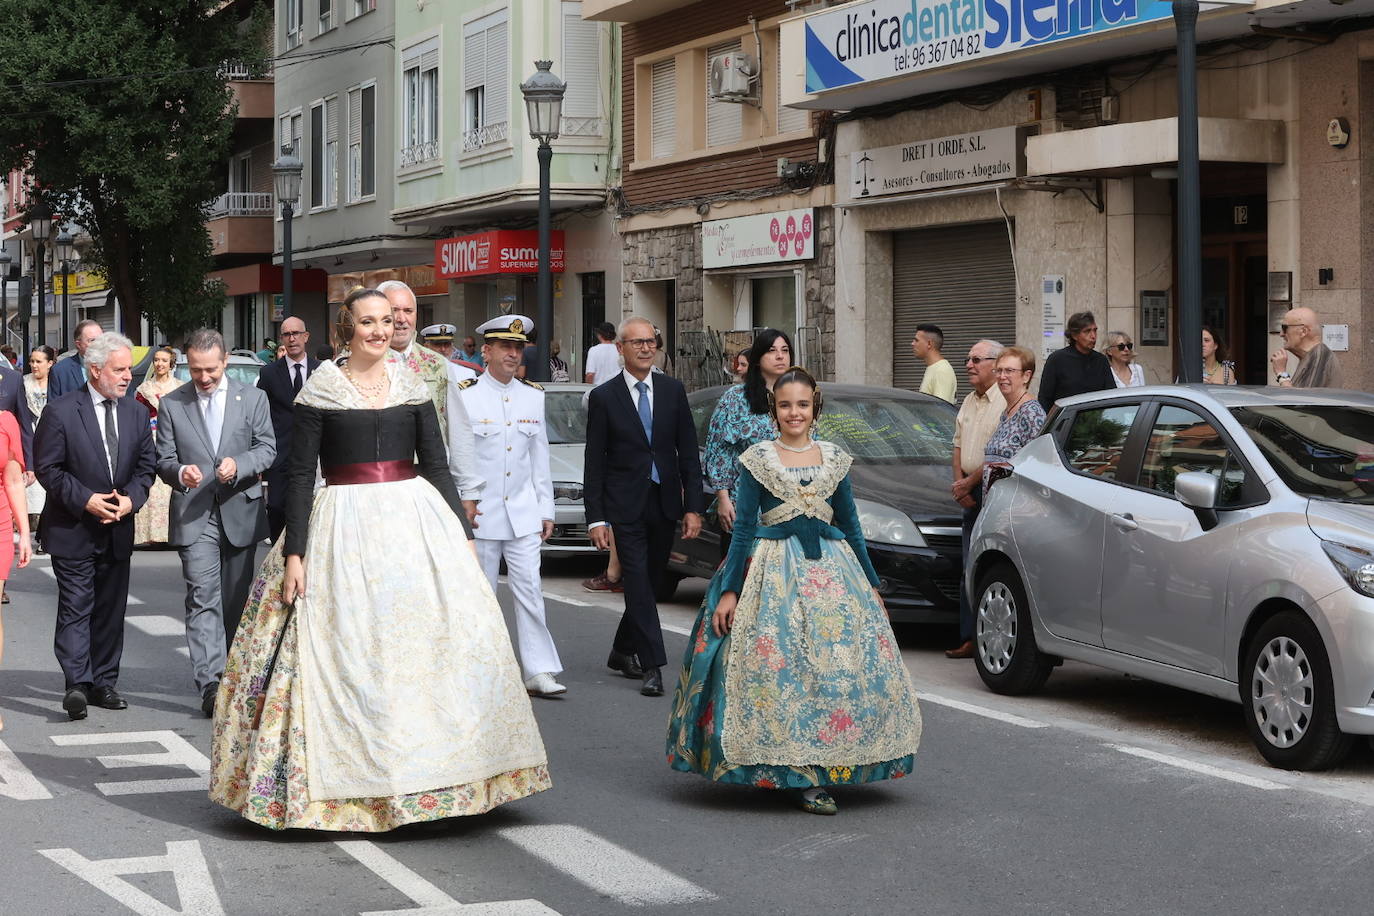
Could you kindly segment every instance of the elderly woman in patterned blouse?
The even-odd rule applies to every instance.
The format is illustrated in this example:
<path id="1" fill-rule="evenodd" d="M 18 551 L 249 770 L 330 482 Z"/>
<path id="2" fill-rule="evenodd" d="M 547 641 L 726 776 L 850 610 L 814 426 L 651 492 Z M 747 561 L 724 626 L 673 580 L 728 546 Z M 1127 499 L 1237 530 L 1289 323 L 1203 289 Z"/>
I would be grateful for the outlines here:
<path id="1" fill-rule="evenodd" d="M 777 430 L 772 418 L 769 395 L 775 382 L 792 364 L 793 355 L 790 338 L 783 331 L 767 328 L 757 335 L 748 353 L 748 368 L 742 384 L 733 386 L 724 393 L 717 404 L 709 425 L 704 454 L 704 474 L 710 486 L 717 493 L 716 510 L 724 534 L 722 550 L 728 551 L 729 537 L 735 522 L 734 496 L 739 474 L 739 456 L 756 442 L 776 440 Z"/>
<path id="2" fill-rule="evenodd" d="M 983 477 L 984 496 L 998 475 L 997 470 L 1010 467 L 1009 461 L 1040 432 L 1046 418 L 1046 411 L 1030 392 L 1029 387 L 1035 371 L 1035 356 L 1031 350 L 1018 346 L 1004 348 L 997 361 L 995 372 L 997 384 L 1007 406 L 985 450 Z"/>

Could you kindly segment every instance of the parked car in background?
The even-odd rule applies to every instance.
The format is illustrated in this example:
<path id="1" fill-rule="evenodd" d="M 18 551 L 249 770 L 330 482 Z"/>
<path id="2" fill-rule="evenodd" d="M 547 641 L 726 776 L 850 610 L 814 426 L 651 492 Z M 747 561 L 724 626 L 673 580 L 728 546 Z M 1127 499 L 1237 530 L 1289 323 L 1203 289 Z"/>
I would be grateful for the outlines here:
<path id="1" fill-rule="evenodd" d="M 999 693 L 1022 694 L 1039 689 L 1060 659 L 1071 658 L 1241 703 L 1246 726 L 1259 752 L 1274 766 L 1308 771 L 1338 764 L 1356 735 L 1374 735 L 1374 396 L 1349 391 L 1200 386 L 1121 389 L 1062 399 L 1043 432 L 1013 459 L 1011 476 L 993 485 L 975 529 L 967 574 L 976 614 L 976 662 L 985 685 Z"/>
<path id="2" fill-rule="evenodd" d="M 853 458 L 851 483 L 869 552 L 880 579 L 879 589 L 894 622 L 956 622 L 961 568 L 961 511 L 950 495 L 952 447 L 956 410 L 941 399 L 901 389 L 824 383 L 824 408 L 818 423 L 819 436 L 844 448 Z M 721 563 L 721 531 L 714 510 L 709 510 L 699 539 L 675 541 L 659 598 L 667 599 L 684 576 L 710 577 Z M 700 446 L 704 448 L 711 415 L 726 386 L 697 391 L 688 396 Z M 714 494 L 707 483 L 707 504 L 714 505 Z"/>
<path id="3" fill-rule="evenodd" d="M 226 373 L 229 377 L 248 385 L 256 385 L 259 372 L 264 364 L 252 351 L 242 350 L 233 350 L 228 355 L 228 364 Z M 191 378 L 185 353 L 179 351 L 173 373 L 177 378 L 188 382 Z"/>
<path id="4" fill-rule="evenodd" d="M 543 543 L 542 556 L 556 558 L 597 552 L 588 537 L 583 502 L 583 472 L 586 438 L 587 413 L 584 398 L 592 385 L 572 383 L 544 383 L 546 429 L 550 444 L 550 467 L 554 490 L 555 512 L 553 535 Z"/>

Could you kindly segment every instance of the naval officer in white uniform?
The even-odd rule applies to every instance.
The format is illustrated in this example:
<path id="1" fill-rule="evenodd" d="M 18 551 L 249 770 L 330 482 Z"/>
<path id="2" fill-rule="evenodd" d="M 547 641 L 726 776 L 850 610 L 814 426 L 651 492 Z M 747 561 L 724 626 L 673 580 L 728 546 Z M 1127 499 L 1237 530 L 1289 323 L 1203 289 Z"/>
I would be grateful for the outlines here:
<path id="1" fill-rule="evenodd" d="M 535 696 L 554 696 L 567 691 L 555 678 L 563 669 L 546 621 L 540 570 L 541 544 L 553 531 L 554 505 L 542 386 L 515 377 L 534 322 L 524 315 L 507 315 L 487 321 L 475 330 L 482 338 L 486 372 L 457 386 L 469 422 L 476 452 L 476 472 L 484 481 L 474 534 L 479 561 L 495 592 L 500 562 L 504 557 L 516 612 L 518 649 L 528 692 Z"/>

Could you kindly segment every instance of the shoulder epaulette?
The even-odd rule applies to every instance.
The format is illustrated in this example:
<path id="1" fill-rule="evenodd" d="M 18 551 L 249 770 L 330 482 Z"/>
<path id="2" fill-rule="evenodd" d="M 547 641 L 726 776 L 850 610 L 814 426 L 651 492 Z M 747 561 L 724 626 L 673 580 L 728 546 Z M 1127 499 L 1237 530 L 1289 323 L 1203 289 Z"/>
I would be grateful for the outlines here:
<path id="1" fill-rule="evenodd" d="M 542 385 L 536 382 L 521 377 L 520 382 L 537 390 L 543 391 L 544 389 Z"/>
<path id="2" fill-rule="evenodd" d="M 477 384 L 477 378 L 469 378 L 471 379 L 466 379 L 458 383 L 458 387 L 460 390 L 464 390 L 476 384 Z"/>

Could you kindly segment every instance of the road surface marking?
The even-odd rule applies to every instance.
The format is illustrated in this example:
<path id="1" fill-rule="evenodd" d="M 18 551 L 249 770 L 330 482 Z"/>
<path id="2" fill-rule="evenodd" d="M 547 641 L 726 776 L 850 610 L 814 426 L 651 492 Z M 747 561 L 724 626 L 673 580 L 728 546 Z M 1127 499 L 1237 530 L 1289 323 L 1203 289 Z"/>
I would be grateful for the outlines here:
<path id="1" fill-rule="evenodd" d="M 1195 773 L 1222 779 L 1263 790 L 1275 790 L 1288 788 L 1282 784 L 1258 777 L 1246 775 L 1219 767 L 1194 761 L 1133 746 L 1108 743 L 1106 746 L 1120 752 L 1189 771 Z"/>
<path id="2" fill-rule="evenodd" d="M 574 606 L 583 607 L 595 607 L 593 603 L 576 598 L 547 591 L 542 591 L 543 598 Z"/>
<path id="3" fill-rule="evenodd" d="M 597 608 L 614 614 L 623 614 L 623 605 L 618 603 L 612 604 L 597 602 L 590 602 L 579 599 L 575 599 L 549 592 L 544 592 L 544 597 L 577 606 Z M 691 636 L 691 628 L 665 622 L 661 622 L 660 626 L 662 630 L 686 636 Z"/>
<path id="4" fill-rule="evenodd" d="M 400 910 L 371 911 L 361 916 L 411 916 L 415 914 L 460 914 L 464 916 L 558 916 L 557 912 L 534 900 L 502 901 L 463 905 L 371 842 L 364 840 L 336 841 L 336 845 L 419 907 Z"/>
<path id="5" fill-rule="evenodd" d="M 132 615 L 126 617 L 126 622 L 137 629 L 150 636 L 185 636 L 186 629 L 184 621 L 166 615 Z"/>
<path id="6" fill-rule="evenodd" d="M 864 839 L 865 834 L 834 834 L 818 833 L 786 843 L 774 849 L 771 854 L 793 859 L 809 860 L 838 846 L 849 844 Z"/>
<path id="7" fill-rule="evenodd" d="M 50 740 L 59 746 L 81 746 L 128 743 L 154 743 L 162 746 L 163 751 L 158 752 L 97 756 L 97 762 L 109 769 L 157 766 L 183 766 L 195 772 L 198 776 L 99 783 L 94 785 L 103 795 L 112 796 L 188 791 L 204 791 L 208 790 L 209 759 L 183 737 L 169 730 L 157 731 L 118 733 L 70 734 L 50 736 Z"/>
<path id="8" fill-rule="evenodd" d="M 918 691 L 918 700 L 944 706 L 1025 728 L 1043 728 L 1048 727 L 1048 723 L 1042 722 L 993 709 L 929 693 Z"/>
<path id="9" fill-rule="evenodd" d="M 23 801 L 52 799 L 52 795 L 46 788 L 6 745 L 0 740 L 0 797 Z"/>
<path id="10" fill-rule="evenodd" d="M 582 828 L 571 825 L 532 826 L 500 828 L 497 834 L 536 858 L 540 859 L 597 893 L 611 897 L 628 906 L 658 906 L 683 904 L 716 900 L 716 895 Z"/>
<path id="11" fill-rule="evenodd" d="M 39 850 L 42 855 L 141 916 L 224 916 L 225 910 L 216 891 L 205 859 L 198 841 L 174 841 L 166 843 L 167 854 L 163 856 L 99 860 L 88 859 L 70 848 Z M 179 906 L 175 910 L 124 880 L 121 876 L 154 874 L 170 872 L 174 880 Z"/>
<path id="12" fill-rule="evenodd" d="M 127 605 L 144 605 L 145 602 L 131 594 L 127 595 Z M 49 566 L 36 567 L 56 581 L 56 572 Z"/>

